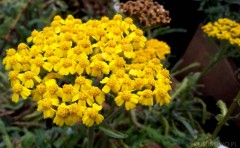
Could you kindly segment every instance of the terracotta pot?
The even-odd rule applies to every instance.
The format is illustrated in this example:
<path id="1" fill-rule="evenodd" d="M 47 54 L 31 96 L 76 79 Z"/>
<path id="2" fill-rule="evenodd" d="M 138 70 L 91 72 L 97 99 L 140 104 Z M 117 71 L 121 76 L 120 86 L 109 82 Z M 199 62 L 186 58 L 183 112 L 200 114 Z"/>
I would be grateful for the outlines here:
<path id="1" fill-rule="evenodd" d="M 237 68 L 235 64 L 229 59 L 225 58 L 215 65 L 207 74 L 203 76 L 199 82 L 199 83 L 204 85 L 205 86 L 199 90 L 202 92 L 202 97 L 203 99 L 207 97 L 212 97 L 216 100 L 221 99 L 225 101 L 227 105 L 230 105 L 232 101 L 235 97 L 237 93 L 240 89 L 240 84 L 238 79 L 237 78 Z M 200 24 L 193 37 L 189 45 L 181 59 L 183 60 L 183 63 L 179 66 L 179 70 L 180 69 L 190 64 L 196 62 L 198 62 L 202 65 L 198 66 L 200 67 L 194 68 L 180 75 L 176 76 L 176 78 L 180 80 L 184 78 L 189 72 L 194 72 L 201 71 L 208 65 L 209 61 L 209 55 L 212 55 L 219 51 L 219 49 L 211 44 L 202 31 L 201 26 L 202 28 L 202 24 Z"/>

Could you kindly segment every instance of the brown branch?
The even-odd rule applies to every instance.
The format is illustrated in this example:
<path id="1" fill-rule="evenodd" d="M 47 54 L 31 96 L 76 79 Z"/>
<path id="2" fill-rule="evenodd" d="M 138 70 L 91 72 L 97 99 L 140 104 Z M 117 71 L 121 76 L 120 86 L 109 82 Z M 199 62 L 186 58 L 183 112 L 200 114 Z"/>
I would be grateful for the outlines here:
<path id="1" fill-rule="evenodd" d="M 0 109 L 0 117 L 10 115 L 14 113 L 14 111 L 9 111 L 4 109 Z"/>
<path id="2" fill-rule="evenodd" d="M 25 127 L 32 127 L 32 126 L 45 128 L 45 126 L 37 122 L 13 122 L 13 124 L 18 126 Z"/>

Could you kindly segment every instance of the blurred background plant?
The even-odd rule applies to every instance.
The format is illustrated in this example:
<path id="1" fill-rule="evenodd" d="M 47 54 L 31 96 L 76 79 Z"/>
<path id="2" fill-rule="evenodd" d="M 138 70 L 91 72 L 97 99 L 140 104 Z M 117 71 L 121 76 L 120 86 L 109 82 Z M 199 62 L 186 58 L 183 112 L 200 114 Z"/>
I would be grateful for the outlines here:
<path id="1" fill-rule="evenodd" d="M 65 11 L 67 10 L 67 6 L 64 1 L 60 0 L 55 0 L 57 1 L 51 0 L 48 1 L 40 0 L 33 1 L 29 0 L 19 0 L 21 1 L 15 0 L 2 0 L 4 1 L 0 1 L 0 6 L 1 10 L 0 17 L 0 27 L 1 29 L 0 34 L 1 38 L 0 43 L 0 49 L 1 49 L 0 53 L 2 54 L 6 48 L 12 47 L 16 47 L 18 43 L 26 41 L 26 39 L 30 34 L 33 29 L 42 29 L 45 25 L 49 24 L 52 19 L 55 15 Z"/>
<path id="2" fill-rule="evenodd" d="M 238 21 L 240 20 L 239 12 L 240 10 L 240 6 L 239 8 L 240 3 L 239 0 L 194 0 L 199 2 L 199 11 L 203 11 L 206 15 L 205 21 L 215 21 L 220 18 L 227 18 Z"/>
<path id="3" fill-rule="evenodd" d="M 174 79 L 174 75 L 172 75 L 174 89 L 171 93 L 172 101 L 168 106 L 161 107 L 157 105 L 149 108 L 143 107 L 138 107 L 130 112 L 126 112 L 115 118 L 109 126 L 111 130 L 101 129 L 96 132 L 95 147 L 190 147 L 194 147 L 194 143 L 203 142 L 210 139 L 211 134 L 205 132 L 202 126 L 211 115 L 207 110 L 207 105 L 199 98 L 195 95 L 201 93 L 197 89 L 202 86 L 197 83 L 201 73 L 191 73 L 180 82 Z M 79 124 L 69 127 L 60 128 L 52 124 L 51 120 L 43 120 L 39 112 L 35 111 L 36 107 L 30 101 L 27 103 L 20 102 L 16 104 L 11 102 L 11 91 L 8 79 L 8 74 L 4 69 L 1 63 L 0 68 L 0 136 L 0 147 L 69 147 L 87 147 L 86 130 L 83 125 Z M 85 21 L 94 18 L 99 18 L 105 15 L 111 17 L 116 13 L 113 7 L 118 1 L 104 0 L 45 0 L 37 0 L 33 1 L 29 0 L 2 0 L 0 3 L 0 47 L 1 61 L 4 56 L 6 49 L 11 47 L 15 48 L 20 43 L 25 41 L 30 36 L 32 29 L 40 30 L 45 26 L 49 25 L 53 17 L 58 14 L 64 17 L 70 14 Z M 222 16 L 239 19 L 239 15 L 234 11 L 240 9 L 235 6 L 240 4 L 237 0 L 225 0 L 213 1 L 205 0 L 200 2 L 200 10 L 205 12 L 210 20 L 214 20 L 217 13 L 218 18 Z M 150 29 L 143 29 L 150 39 L 167 33 L 178 32 L 185 32 L 186 30 L 179 28 L 171 28 L 166 25 L 155 25 Z M 176 71 L 177 64 L 171 69 L 171 73 L 176 74 L 182 71 Z M 199 63 L 192 63 L 194 64 L 182 70 L 183 71 L 199 65 Z M 220 9 L 224 14 L 218 14 Z"/>

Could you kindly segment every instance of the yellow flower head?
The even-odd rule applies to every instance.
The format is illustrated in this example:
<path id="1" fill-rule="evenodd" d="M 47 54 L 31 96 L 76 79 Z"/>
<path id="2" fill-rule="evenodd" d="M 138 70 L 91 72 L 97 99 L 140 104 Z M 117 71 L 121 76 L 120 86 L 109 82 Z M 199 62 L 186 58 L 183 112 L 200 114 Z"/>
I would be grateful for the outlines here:
<path id="1" fill-rule="evenodd" d="M 58 107 L 56 113 L 56 115 L 53 121 L 54 123 L 60 126 L 61 126 L 65 124 L 69 125 L 73 124 L 71 119 L 68 117 L 70 117 L 69 106 L 68 107 L 65 103 L 61 103 Z"/>
<path id="2" fill-rule="evenodd" d="M 133 94 L 129 91 L 122 91 L 124 92 L 119 92 L 117 97 L 115 99 L 116 104 L 119 106 L 123 105 L 124 103 L 125 105 L 126 110 L 131 110 L 129 109 L 135 108 L 136 104 L 137 104 L 139 99 L 138 100 L 139 96 L 135 94 Z"/>
<path id="3" fill-rule="evenodd" d="M 231 45 L 235 45 L 240 46 L 240 24 L 235 21 L 231 20 L 227 18 L 221 18 L 216 21 L 212 23 L 213 22 L 208 22 L 207 24 L 202 27 L 203 31 L 204 32 L 210 37 L 216 38 L 220 40 L 224 40 L 229 41 L 229 42 Z"/>
<path id="4" fill-rule="evenodd" d="M 19 101 L 19 97 L 20 95 L 23 99 L 27 99 L 27 97 L 31 94 L 31 90 L 29 90 L 29 89 L 25 87 L 20 84 L 16 84 L 12 86 L 13 91 L 12 100 L 14 102 L 18 102 Z"/>
<path id="5" fill-rule="evenodd" d="M 55 110 L 54 108 L 53 110 L 53 105 L 56 106 L 60 105 L 59 104 L 59 100 L 58 99 L 54 99 L 46 98 L 44 99 L 43 99 L 39 101 L 38 102 L 38 107 L 37 109 L 38 111 L 42 110 L 44 115 L 44 118 L 52 118 L 54 115 L 56 111 Z"/>
<path id="6" fill-rule="evenodd" d="M 124 106 L 126 110 L 130 110 L 134 108 L 139 104 L 151 106 L 155 103 L 162 105 L 167 103 L 171 100 L 167 92 L 171 89 L 169 74 L 167 70 L 163 68 L 161 62 L 170 51 L 169 46 L 164 42 L 156 40 L 151 40 L 147 41 L 143 31 L 133 24 L 133 20 L 129 17 L 125 18 L 118 13 L 111 19 L 105 16 L 98 20 L 90 20 L 84 23 L 79 19 L 75 18 L 69 14 L 65 20 L 59 16 L 55 16 L 50 26 L 44 27 L 41 31 L 33 30 L 31 35 L 27 40 L 28 43 L 20 43 L 16 49 L 11 48 L 6 51 L 6 57 L 2 60 L 6 70 L 9 70 L 9 78 L 13 92 L 12 100 L 17 103 L 20 98 L 26 99 L 30 96 L 37 104 L 37 110 L 43 112 L 43 118 L 52 118 L 54 123 L 59 126 L 70 125 L 80 122 L 89 127 L 102 122 L 104 117 L 101 113 L 103 103 L 104 104 L 114 103 L 118 106 Z"/>
<path id="7" fill-rule="evenodd" d="M 82 119 L 83 123 L 84 124 L 89 127 L 91 127 L 94 123 L 98 124 L 101 123 L 104 118 L 102 115 L 98 113 L 102 108 L 102 107 L 96 104 L 93 104 L 92 107 L 87 108 L 87 110 Z"/>

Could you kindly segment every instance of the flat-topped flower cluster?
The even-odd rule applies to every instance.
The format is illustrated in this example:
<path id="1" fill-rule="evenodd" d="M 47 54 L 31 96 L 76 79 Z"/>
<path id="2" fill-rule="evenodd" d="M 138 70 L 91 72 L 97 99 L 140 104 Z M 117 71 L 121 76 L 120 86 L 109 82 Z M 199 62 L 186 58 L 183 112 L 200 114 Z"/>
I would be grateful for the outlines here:
<path id="1" fill-rule="evenodd" d="M 37 110 L 43 112 L 44 118 L 53 118 L 53 122 L 60 126 L 65 125 L 71 125 L 80 121 L 85 125 L 90 127 L 103 121 L 104 117 L 101 113 L 103 103 L 109 103 L 114 100 L 117 106 L 124 106 L 126 110 L 130 110 L 136 107 L 136 105 L 152 106 L 157 103 L 163 105 L 170 102 L 169 90 L 171 90 L 169 71 L 162 66 L 161 60 L 165 59 L 165 55 L 170 53 L 170 48 L 166 43 L 156 40 L 151 40 L 147 41 L 142 31 L 135 26 L 131 18 L 125 18 L 124 21 L 121 15 L 116 14 L 111 21 L 108 17 L 102 17 L 101 20 L 90 20 L 84 23 L 79 19 L 74 18 L 72 15 L 68 15 L 66 19 L 56 16 L 49 27 L 46 27 L 41 31 L 34 30 L 31 35 L 27 40 L 28 44 L 22 43 L 18 45 L 17 50 L 12 48 L 6 50 L 6 56 L 3 61 L 6 70 L 9 70 L 9 78 L 13 92 L 12 101 L 18 102 L 20 98 L 24 99 L 31 98 L 36 102 L 38 106 Z M 112 99 L 106 99 L 107 94 L 111 94 Z"/>
<path id="2" fill-rule="evenodd" d="M 240 24 L 237 22 L 227 18 L 221 18 L 216 21 L 212 23 L 212 22 L 207 23 L 206 25 L 202 27 L 203 31 L 210 37 L 216 38 L 221 40 L 225 40 L 229 42 L 232 45 L 236 45 L 240 47 Z"/>

